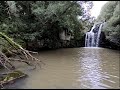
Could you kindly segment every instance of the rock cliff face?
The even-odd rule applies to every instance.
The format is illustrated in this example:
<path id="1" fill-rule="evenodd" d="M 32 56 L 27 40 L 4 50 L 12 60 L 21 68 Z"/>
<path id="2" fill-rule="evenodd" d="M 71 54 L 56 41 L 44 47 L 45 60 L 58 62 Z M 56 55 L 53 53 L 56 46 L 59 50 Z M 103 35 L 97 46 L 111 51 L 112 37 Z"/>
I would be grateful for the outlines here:
<path id="1" fill-rule="evenodd" d="M 106 45 L 105 46 L 106 42 L 106 37 L 104 32 L 101 32 L 100 37 L 99 43 L 99 47 L 105 47 Z"/>
<path id="2" fill-rule="evenodd" d="M 111 41 L 108 39 L 106 37 L 104 32 L 101 32 L 100 38 L 99 47 L 101 47 L 113 49 L 120 50 L 120 48 L 119 44 L 116 43 Z"/>

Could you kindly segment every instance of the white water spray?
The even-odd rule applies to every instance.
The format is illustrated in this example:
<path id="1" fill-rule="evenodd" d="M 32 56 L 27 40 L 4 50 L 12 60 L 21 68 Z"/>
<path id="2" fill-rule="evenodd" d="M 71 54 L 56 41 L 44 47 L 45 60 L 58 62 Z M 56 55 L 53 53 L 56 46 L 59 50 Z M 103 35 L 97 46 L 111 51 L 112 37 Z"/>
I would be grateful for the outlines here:
<path id="1" fill-rule="evenodd" d="M 99 25 L 99 27 L 98 26 L 94 24 L 94 25 L 90 31 L 86 33 L 86 37 L 85 37 L 85 47 L 98 47 L 99 46 L 99 39 L 100 39 L 101 29 L 103 25 L 102 24 Z M 98 28 L 97 27 L 98 27 Z M 96 29 L 97 28 L 97 29 Z"/>

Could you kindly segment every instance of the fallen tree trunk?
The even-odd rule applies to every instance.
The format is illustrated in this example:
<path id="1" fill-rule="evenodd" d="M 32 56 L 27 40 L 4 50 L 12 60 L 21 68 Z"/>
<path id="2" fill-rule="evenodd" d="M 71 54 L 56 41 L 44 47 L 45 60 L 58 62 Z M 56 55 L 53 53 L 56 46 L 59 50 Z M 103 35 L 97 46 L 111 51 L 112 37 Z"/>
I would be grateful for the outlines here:
<path id="1" fill-rule="evenodd" d="M 10 38 L 4 34 L 5 33 L 0 32 L 0 37 L 4 39 L 4 40 L 8 42 L 8 44 L 14 48 L 21 56 L 23 56 L 26 61 L 23 62 L 25 62 L 29 65 L 35 65 L 33 66 L 39 65 L 40 67 L 40 63 L 41 63 L 45 64 L 40 60 L 39 60 L 30 54 L 31 52 L 32 54 L 32 51 L 28 52 L 30 51 L 26 50 L 20 46 L 20 45 L 15 42 Z M 11 62 L 10 58 L 7 58 L 6 55 L 1 52 L 0 53 L 0 64 L 6 68 L 8 69 L 12 69 L 8 67 L 7 64 L 11 64 L 9 65 L 13 67 L 12 68 L 14 67 L 15 68 L 11 63 Z M 23 61 L 22 59 L 21 62 Z M 34 51 L 33 53 L 35 53 Z M 19 59 L 18 61 L 20 61 Z"/>

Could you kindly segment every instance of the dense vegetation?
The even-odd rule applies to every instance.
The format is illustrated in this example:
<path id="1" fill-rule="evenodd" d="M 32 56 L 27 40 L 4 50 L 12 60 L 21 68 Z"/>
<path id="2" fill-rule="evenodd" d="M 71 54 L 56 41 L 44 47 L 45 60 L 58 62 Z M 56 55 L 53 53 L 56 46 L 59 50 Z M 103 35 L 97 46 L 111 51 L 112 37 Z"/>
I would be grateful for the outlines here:
<path id="1" fill-rule="evenodd" d="M 83 35 L 83 31 L 86 25 L 87 25 L 89 29 L 90 24 L 91 25 L 89 21 L 90 17 L 86 12 L 83 7 L 83 4 L 87 3 L 89 7 L 88 8 L 87 10 L 89 11 L 90 10 L 92 6 L 92 2 L 80 1 L 81 2 L 75 1 L 0 1 L 1 10 L 0 11 L 1 14 L 0 19 L 0 30 L 5 33 L 11 37 L 17 42 L 27 49 L 32 50 L 38 50 L 41 48 L 57 48 L 62 47 L 67 45 L 76 46 L 76 42 L 80 41 L 80 40 Z M 66 30 L 68 35 L 70 34 L 75 38 L 68 44 L 64 42 L 60 39 L 59 34 L 59 33 L 64 30 Z M 86 19 L 82 20 L 83 19 L 79 20 L 77 17 L 80 16 L 82 16 Z"/>
<path id="2" fill-rule="evenodd" d="M 118 1 L 110 1 L 108 2 L 102 7 L 99 17 L 98 16 L 97 21 L 101 22 L 102 20 L 102 22 L 106 20 L 106 22 L 103 28 L 104 33 L 105 31 L 106 39 L 107 39 L 109 43 L 107 44 L 109 44 L 111 48 L 120 49 L 120 2 Z"/>

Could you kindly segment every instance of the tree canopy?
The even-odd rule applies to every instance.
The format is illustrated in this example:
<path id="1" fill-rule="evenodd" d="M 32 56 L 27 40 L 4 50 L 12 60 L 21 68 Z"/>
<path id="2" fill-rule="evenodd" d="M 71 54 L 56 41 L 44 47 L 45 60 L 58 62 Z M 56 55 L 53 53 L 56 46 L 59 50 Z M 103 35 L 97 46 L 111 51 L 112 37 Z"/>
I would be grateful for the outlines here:
<path id="1" fill-rule="evenodd" d="M 103 30 L 105 33 L 107 37 L 107 39 L 108 39 L 113 42 L 115 42 L 119 47 L 120 45 L 120 10 L 119 12 L 120 6 L 120 2 L 118 1 L 110 1 L 108 2 L 102 7 L 99 17 L 98 16 L 97 21 L 102 22 L 100 21 L 105 21 L 106 19 L 106 22 L 103 28 Z"/>
<path id="2" fill-rule="evenodd" d="M 59 35 L 59 34 L 62 30 L 66 30 L 69 32 L 71 32 L 74 37 L 75 38 L 80 39 L 81 36 L 86 24 L 83 22 L 86 20 L 80 20 L 76 17 L 81 16 L 82 16 L 86 18 L 87 22 L 88 21 L 90 17 L 86 13 L 86 12 L 83 7 L 83 4 L 87 3 L 89 7 L 87 10 L 91 10 L 90 9 L 92 6 L 92 2 L 88 1 L 0 1 L 0 4 L 2 8 L 0 10 L 1 15 L 0 18 L 1 18 L 0 27 L 1 31 L 5 33 L 27 48 L 30 44 L 31 43 L 33 43 L 37 46 L 35 47 L 40 46 L 39 43 L 43 42 L 43 47 L 56 48 L 57 46 L 58 48 L 61 41 Z M 79 33 L 74 33 L 77 31 Z"/>

